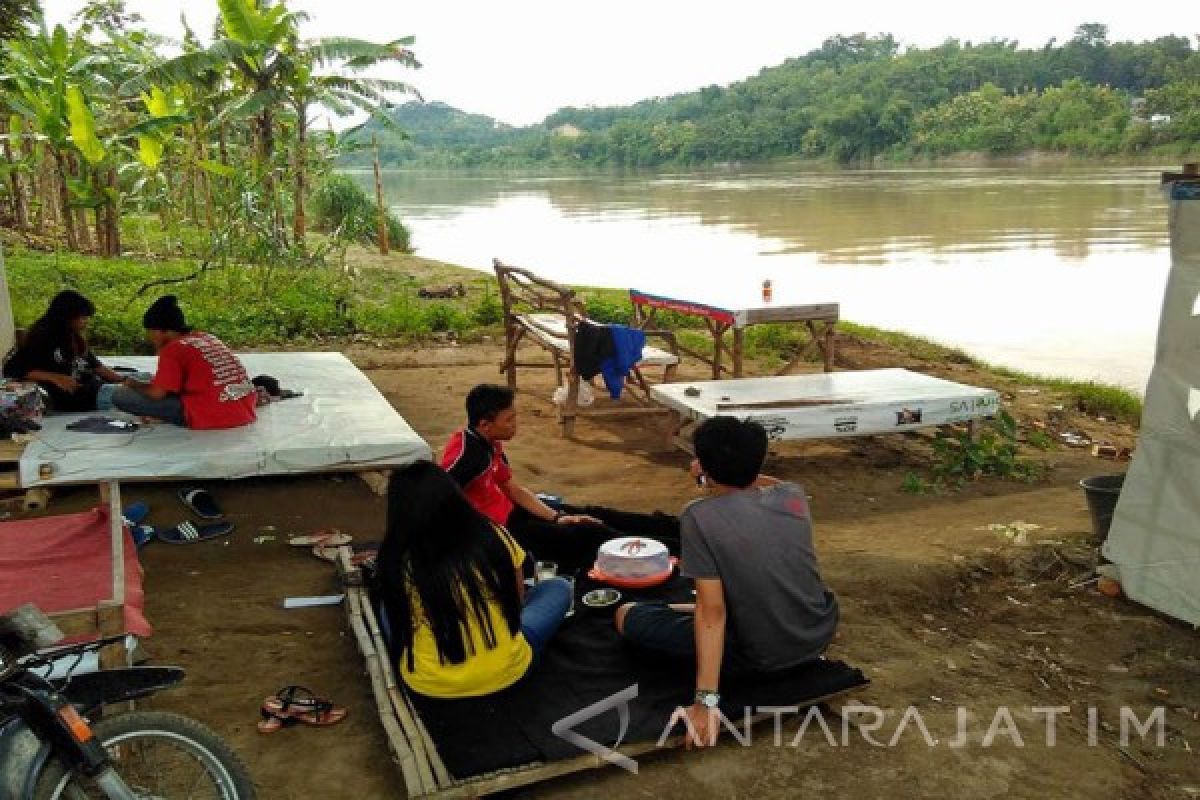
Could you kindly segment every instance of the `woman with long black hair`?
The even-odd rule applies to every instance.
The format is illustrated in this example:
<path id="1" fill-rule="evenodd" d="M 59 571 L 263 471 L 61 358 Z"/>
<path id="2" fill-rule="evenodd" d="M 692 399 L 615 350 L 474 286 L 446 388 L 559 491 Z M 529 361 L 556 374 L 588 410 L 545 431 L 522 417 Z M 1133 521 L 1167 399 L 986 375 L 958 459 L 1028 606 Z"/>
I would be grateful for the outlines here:
<path id="1" fill-rule="evenodd" d="M 377 587 L 404 683 L 412 690 L 431 697 L 475 697 L 505 689 L 523 677 L 567 615 L 571 600 L 569 584 L 560 577 L 540 582 L 526 593 L 521 570 L 526 555 L 505 530 L 477 512 L 444 470 L 424 460 L 394 473 L 389 485 L 387 531 L 377 559 Z"/>
<path id="2" fill-rule="evenodd" d="M 3 364 L 3 375 L 10 379 L 36 382 L 49 394 L 51 410 L 65 412 L 91 411 L 97 409 L 97 395 L 106 384 L 119 384 L 124 378 L 105 366 L 90 350 L 85 335 L 96 308 L 88 298 L 74 290 L 64 290 L 55 295 L 46 311 L 28 330 L 21 343 Z"/>

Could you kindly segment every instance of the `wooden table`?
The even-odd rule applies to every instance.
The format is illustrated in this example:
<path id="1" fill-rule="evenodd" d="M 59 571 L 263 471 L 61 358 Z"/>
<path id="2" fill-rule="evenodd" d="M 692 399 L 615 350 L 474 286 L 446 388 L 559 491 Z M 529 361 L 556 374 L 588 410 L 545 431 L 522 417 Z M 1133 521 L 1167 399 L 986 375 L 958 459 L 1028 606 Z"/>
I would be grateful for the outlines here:
<path id="1" fill-rule="evenodd" d="M 815 349 L 822 359 L 826 373 L 833 370 L 836 325 L 840 311 L 838 303 L 796 304 L 791 302 L 801 287 L 775 284 L 775 296 L 785 301 L 763 302 L 761 282 L 752 286 L 744 282 L 732 282 L 720 287 L 693 287 L 667 292 L 630 289 L 630 298 L 633 305 L 635 324 L 642 328 L 653 326 L 658 311 L 664 310 L 701 318 L 713 338 L 714 348 L 712 358 L 682 347 L 683 351 L 711 365 L 714 380 L 720 380 L 722 371 L 736 378 L 743 377 L 745 331 L 749 326 L 772 323 L 804 325 L 810 333 L 812 345 L 801 350 L 778 374 L 785 374 Z M 730 357 L 731 367 L 726 367 L 722 362 L 724 354 Z"/>

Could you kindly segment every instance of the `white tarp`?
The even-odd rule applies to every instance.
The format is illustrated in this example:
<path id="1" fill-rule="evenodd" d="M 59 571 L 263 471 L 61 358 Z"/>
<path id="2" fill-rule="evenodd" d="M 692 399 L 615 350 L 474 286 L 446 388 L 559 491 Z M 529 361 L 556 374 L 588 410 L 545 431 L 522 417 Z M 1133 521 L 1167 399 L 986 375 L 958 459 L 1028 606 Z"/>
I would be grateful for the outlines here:
<path id="1" fill-rule="evenodd" d="M 993 390 L 965 385 L 902 369 L 884 369 L 702 382 L 665 384 L 652 387 L 653 399 L 695 421 L 723 414 L 761 422 L 773 439 L 809 439 L 890 433 L 967 421 L 994 415 L 999 411 L 999 394 Z"/>
<path id="2" fill-rule="evenodd" d="M 1200 493 L 1197 482 L 1200 472 L 1200 281 L 1200 182 L 1172 184 L 1170 190 L 1169 217 L 1172 259 L 1158 335 L 1155 364 L 1147 388 L 1138 446 L 1124 483 L 1104 551 L 1105 557 L 1118 565 L 1123 590 L 1130 599 L 1195 625 L 1200 625 Z"/>
<path id="3" fill-rule="evenodd" d="M 430 447 L 347 358 L 339 353 L 278 353 L 240 355 L 250 375 L 268 374 L 277 378 L 283 387 L 305 392 L 304 396 L 260 407 L 257 423 L 241 428 L 217 431 L 193 431 L 166 424 L 146 426 L 131 434 L 86 434 L 66 430 L 66 424 L 87 414 L 56 415 L 45 418 L 43 431 L 26 448 L 19 467 L 23 486 L 81 483 L 110 479 L 228 479 L 254 476 L 397 467 L 431 457 Z M 153 373 L 156 359 L 143 357 L 104 357 L 109 366 L 129 366 Z M 47 479 L 39 478 L 39 469 L 48 464 L 54 473 Z"/>
<path id="4" fill-rule="evenodd" d="M 3 249 L 0 246 L 0 358 L 4 358 L 13 348 L 15 341 L 15 328 L 10 296 L 7 281 Z"/>

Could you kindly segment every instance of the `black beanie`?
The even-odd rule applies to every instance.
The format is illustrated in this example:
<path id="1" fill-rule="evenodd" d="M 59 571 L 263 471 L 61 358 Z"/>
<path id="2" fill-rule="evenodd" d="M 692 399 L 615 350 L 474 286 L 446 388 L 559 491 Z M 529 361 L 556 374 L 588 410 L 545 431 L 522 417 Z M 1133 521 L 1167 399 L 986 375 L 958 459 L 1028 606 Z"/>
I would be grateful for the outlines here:
<path id="1" fill-rule="evenodd" d="M 186 324 L 184 314 L 178 305 L 177 298 L 173 295 L 166 295 L 155 301 L 145 313 L 143 317 L 143 328 L 150 330 L 162 330 L 186 333 L 189 329 Z"/>

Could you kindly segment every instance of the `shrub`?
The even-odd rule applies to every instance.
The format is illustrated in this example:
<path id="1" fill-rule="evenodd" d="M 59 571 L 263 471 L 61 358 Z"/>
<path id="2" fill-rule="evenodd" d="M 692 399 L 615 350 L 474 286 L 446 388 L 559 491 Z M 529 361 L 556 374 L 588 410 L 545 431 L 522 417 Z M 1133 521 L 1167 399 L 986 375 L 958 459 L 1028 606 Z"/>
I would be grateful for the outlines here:
<path id="1" fill-rule="evenodd" d="M 593 294 L 585 298 L 588 317 L 598 323 L 628 325 L 632 323 L 632 307 L 628 300 L 619 301 L 597 294 Z"/>
<path id="2" fill-rule="evenodd" d="M 983 424 L 980 432 L 974 438 L 965 431 L 949 433 L 941 430 L 936 434 L 933 446 L 936 462 L 932 470 L 938 482 L 960 484 L 986 476 L 994 476 L 1029 481 L 1039 478 L 1044 470 L 1040 465 L 1019 457 L 1016 420 L 1006 411 L 1000 411 L 996 417 Z"/>
<path id="3" fill-rule="evenodd" d="M 489 290 L 479 301 L 472 311 L 472 319 L 479 326 L 492 326 L 501 323 L 503 319 L 503 307 L 498 297 Z"/>
<path id="4" fill-rule="evenodd" d="M 470 328 L 470 320 L 464 312 L 449 303 L 436 303 L 426 307 L 424 315 L 428 329 L 434 332 L 452 332 L 460 334 Z"/>
<path id="5" fill-rule="evenodd" d="M 314 192 L 312 200 L 312 209 L 314 224 L 318 230 L 337 233 L 344 240 L 371 245 L 378 244 L 378 217 L 376 204 L 355 180 L 344 174 L 332 174 L 323 179 Z M 392 248 L 407 253 L 412 252 L 410 232 L 390 210 L 386 216 L 389 242 Z"/>

